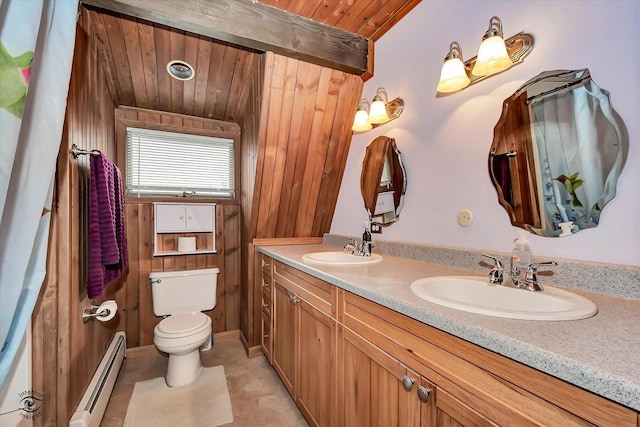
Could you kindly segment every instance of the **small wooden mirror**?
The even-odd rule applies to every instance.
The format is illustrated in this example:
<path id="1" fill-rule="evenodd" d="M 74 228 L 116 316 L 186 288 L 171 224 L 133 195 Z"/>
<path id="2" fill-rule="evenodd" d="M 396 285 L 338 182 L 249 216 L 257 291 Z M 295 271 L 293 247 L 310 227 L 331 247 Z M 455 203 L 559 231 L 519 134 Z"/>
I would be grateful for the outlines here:
<path id="1" fill-rule="evenodd" d="M 396 145 L 395 139 L 384 136 L 379 136 L 372 141 L 367 148 L 363 162 L 361 177 L 361 191 L 365 207 L 368 211 L 370 220 L 382 225 L 387 226 L 398 220 L 406 190 L 406 173 L 401 154 Z"/>

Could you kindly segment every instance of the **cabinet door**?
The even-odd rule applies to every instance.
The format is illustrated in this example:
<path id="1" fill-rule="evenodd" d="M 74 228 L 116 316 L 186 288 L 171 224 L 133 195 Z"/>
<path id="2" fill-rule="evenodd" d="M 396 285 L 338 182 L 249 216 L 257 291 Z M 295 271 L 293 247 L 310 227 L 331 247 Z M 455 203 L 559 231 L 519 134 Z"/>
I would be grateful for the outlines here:
<path id="1" fill-rule="evenodd" d="M 420 401 L 417 396 L 416 391 L 418 376 L 397 360 L 354 333 L 345 328 L 342 342 L 343 384 L 344 391 L 343 402 L 344 408 L 341 425 L 352 427 L 357 426 L 416 427 L 420 426 Z"/>
<path id="2" fill-rule="evenodd" d="M 332 426 L 336 425 L 335 416 L 335 409 L 337 404 L 336 393 L 336 348 L 337 338 L 336 321 L 319 310 L 304 300 L 300 300 L 298 305 L 299 309 L 298 337 L 299 349 L 299 361 L 298 382 L 296 391 L 297 403 L 303 414 L 311 426 Z"/>
<path id="3" fill-rule="evenodd" d="M 297 324 L 297 297 L 274 279 L 273 283 L 274 289 L 272 305 L 273 327 L 273 348 L 272 359 L 274 368 L 279 375 L 285 386 L 294 399 L 296 398 L 295 389 L 296 380 L 297 344 L 296 340 Z"/>
<path id="4" fill-rule="evenodd" d="M 185 205 L 186 226 L 186 230 L 194 232 L 213 231 L 214 206 L 210 205 L 190 204 Z"/>
<path id="5" fill-rule="evenodd" d="M 431 391 L 427 404 L 422 406 L 422 427 L 452 427 L 475 426 L 481 427 L 486 426 L 498 427 L 498 425 L 469 407 L 442 389 L 436 387 L 423 378 L 421 378 L 421 386 Z"/>
<path id="6" fill-rule="evenodd" d="M 155 204 L 155 226 L 157 232 L 182 232 L 186 231 L 185 210 L 185 206 L 181 204 Z"/>

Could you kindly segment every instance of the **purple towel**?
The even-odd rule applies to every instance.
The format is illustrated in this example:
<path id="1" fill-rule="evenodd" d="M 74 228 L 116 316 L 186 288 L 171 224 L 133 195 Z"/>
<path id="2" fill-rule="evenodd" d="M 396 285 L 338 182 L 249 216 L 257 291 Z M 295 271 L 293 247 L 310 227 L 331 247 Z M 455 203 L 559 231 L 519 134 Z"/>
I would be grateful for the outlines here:
<path id="1" fill-rule="evenodd" d="M 128 266 L 122 182 L 120 170 L 103 155 L 96 156 L 92 155 L 90 161 L 91 176 L 88 241 L 88 274 L 87 293 L 89 298 L 94 299 L 102 296 L 106 288 L 120 278 Z"/>

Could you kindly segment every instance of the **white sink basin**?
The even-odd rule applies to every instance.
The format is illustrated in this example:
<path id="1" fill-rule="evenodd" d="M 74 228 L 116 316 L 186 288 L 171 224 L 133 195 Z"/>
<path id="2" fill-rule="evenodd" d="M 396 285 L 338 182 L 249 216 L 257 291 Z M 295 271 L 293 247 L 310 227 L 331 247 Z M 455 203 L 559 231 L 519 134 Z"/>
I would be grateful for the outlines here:
<path id="1" fill-rule="evenodd" d="M 302 257 L 303 261 L 311 263 L 327 265 L 365 265 L 375 263 L 382 261 L 382 256 L 377 254 L 373 254 L 370 256 L 360 256 L 341 251 L 336 251 L 332 252 L 319 252 L 304 254 Z"/>
<path id="2" fill-rule="evenodd" d="M 488 279 L 471 276 L 443 276 L 420 279 L 411 283 L 411 290 L 415 295 L 427 301 L 447 307 L 474 313 L 498 317 L 527 320 L 574 320 L 587 318 L 597 314 L 597 308 L 591 301 L 579 295 L 560 289 L 548 286 L 544 286 L 544 291 L 535 292 L 504 286 L 490 284 Z"/>

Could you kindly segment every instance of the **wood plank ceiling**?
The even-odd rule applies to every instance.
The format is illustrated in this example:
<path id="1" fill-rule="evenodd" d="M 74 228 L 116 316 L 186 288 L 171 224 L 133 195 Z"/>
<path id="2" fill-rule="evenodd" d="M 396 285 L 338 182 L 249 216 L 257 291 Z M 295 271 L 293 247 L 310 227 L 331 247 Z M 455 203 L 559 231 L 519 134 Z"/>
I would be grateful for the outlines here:
<path id="1" fill-rule="evenodd" d="M 242 122 L 248 94 L 246 84 L 258 62 L 257 57 L 261 52 L 119 13 L 88 6 L 85 10 L 90 16 L 92 26 L 100 43 L 109 88 L 115 106 L 128 106 L 183 114 L 237 123 Z M 377 40 L 417 4 L 421 0 L 263 0 L 261 3 L 359 35 L 373 41 Z M 187 81 L 181 81 L 171 78 L 166 70 L 167 63 L 174 59 L 186 61 L 196 69 L 195 77 Z"/>

